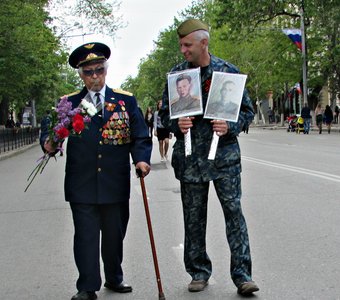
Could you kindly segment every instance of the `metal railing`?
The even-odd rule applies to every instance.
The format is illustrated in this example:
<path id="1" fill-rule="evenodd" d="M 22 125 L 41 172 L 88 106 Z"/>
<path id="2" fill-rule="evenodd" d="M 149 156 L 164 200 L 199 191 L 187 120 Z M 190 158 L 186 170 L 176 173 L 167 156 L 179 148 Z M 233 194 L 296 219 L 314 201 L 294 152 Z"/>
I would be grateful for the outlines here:
<path id="1" fill-rule="evenodd" d="M 6 152 L 12 151 L 21 147 L 35 143 L 39 138 L 39 128 L 25 127 L 27 128 L 0 128 L 0 154 Z"/>

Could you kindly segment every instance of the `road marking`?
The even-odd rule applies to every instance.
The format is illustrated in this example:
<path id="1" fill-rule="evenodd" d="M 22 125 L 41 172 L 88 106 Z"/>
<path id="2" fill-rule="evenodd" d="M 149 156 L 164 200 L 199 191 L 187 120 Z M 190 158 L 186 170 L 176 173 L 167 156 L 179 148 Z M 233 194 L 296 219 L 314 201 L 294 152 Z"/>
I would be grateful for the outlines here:
<path id="1" fill-rule="evenodd" d="M 304 168 L 297 167 L 289 165 L 277 163 L 269 161 L 254 158 L 245 156 L 242 156 L 242 160 L 249 161 L 255 163 L 261 164 L 267 166 L 274 167 L 294 172 L 303 174 L 313 176 L 327 180 L 336 182 L 340 182 L 340 176 L 328 173 L 318 171 Z"/>

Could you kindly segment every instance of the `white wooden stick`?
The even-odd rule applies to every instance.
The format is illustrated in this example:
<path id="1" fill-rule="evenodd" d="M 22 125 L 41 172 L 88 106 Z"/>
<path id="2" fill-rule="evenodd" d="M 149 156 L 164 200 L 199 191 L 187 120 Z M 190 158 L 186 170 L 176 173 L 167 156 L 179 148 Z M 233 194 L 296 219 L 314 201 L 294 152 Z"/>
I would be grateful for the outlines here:
<path id="1" fill-rule="evenodd" d="M 191 135 L 190 127 L 188 131 L 184 136 L 185 150 L 185 156 L 188 156 L 192 154 Z"/>
<path id="2" fill-rule="evenodd" d="M 216 155 L 217 148 L 219 140 L 219 137 L 215 131 L 214 131 L 213 135 L 213 139 L 212 139 L 209 153 L 208 158 L 208 160 L 214 160 Z"/>

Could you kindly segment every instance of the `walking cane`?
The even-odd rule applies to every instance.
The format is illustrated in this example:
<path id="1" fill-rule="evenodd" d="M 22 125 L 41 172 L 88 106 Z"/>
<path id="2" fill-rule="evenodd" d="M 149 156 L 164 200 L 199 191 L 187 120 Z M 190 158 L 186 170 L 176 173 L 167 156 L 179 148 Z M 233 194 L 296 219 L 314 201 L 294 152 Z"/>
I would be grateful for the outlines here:
<path id="1" fill-rule="evenodd" d="M 140 179 L 141 186 L 145 211 L 148 229 L 151 246 L 154 265 L 157 282 L 158 289 L 159 293 L 159 300 L 165 300 L 165 297 L 162 289 L 162 285 L 159 270 L 156 251 L 155 245 L 152 228 L 151 219 L 150 215 L 149 210 L 146 192 L 144 181 L 144 179 L 142 175 L 142 171 L 140 169 L 136 169 L 136 171 Z"/>

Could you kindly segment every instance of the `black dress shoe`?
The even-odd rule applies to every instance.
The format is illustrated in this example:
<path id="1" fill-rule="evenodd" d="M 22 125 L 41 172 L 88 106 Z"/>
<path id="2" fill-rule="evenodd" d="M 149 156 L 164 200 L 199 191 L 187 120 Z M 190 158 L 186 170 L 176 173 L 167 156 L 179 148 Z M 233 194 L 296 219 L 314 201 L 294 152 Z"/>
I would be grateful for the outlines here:
<path id="1" fill-rule="evenodd" d="M 105 282 L 104 286 L 109 289 L 115 292 L 122 293 L 128 293 L 132 292 L 132 287 L 129 285 L 123 282 L 119 283 L 121 284 L 116 285 L 109 282 Z"/>
<path id="2" fill-rule="evenodd" d="M 93 300 L 97 299 L 97 296 L 95 292 L 87 291 L 81 291 L 79 292 L 70 299 L 73 300 Z"/>

